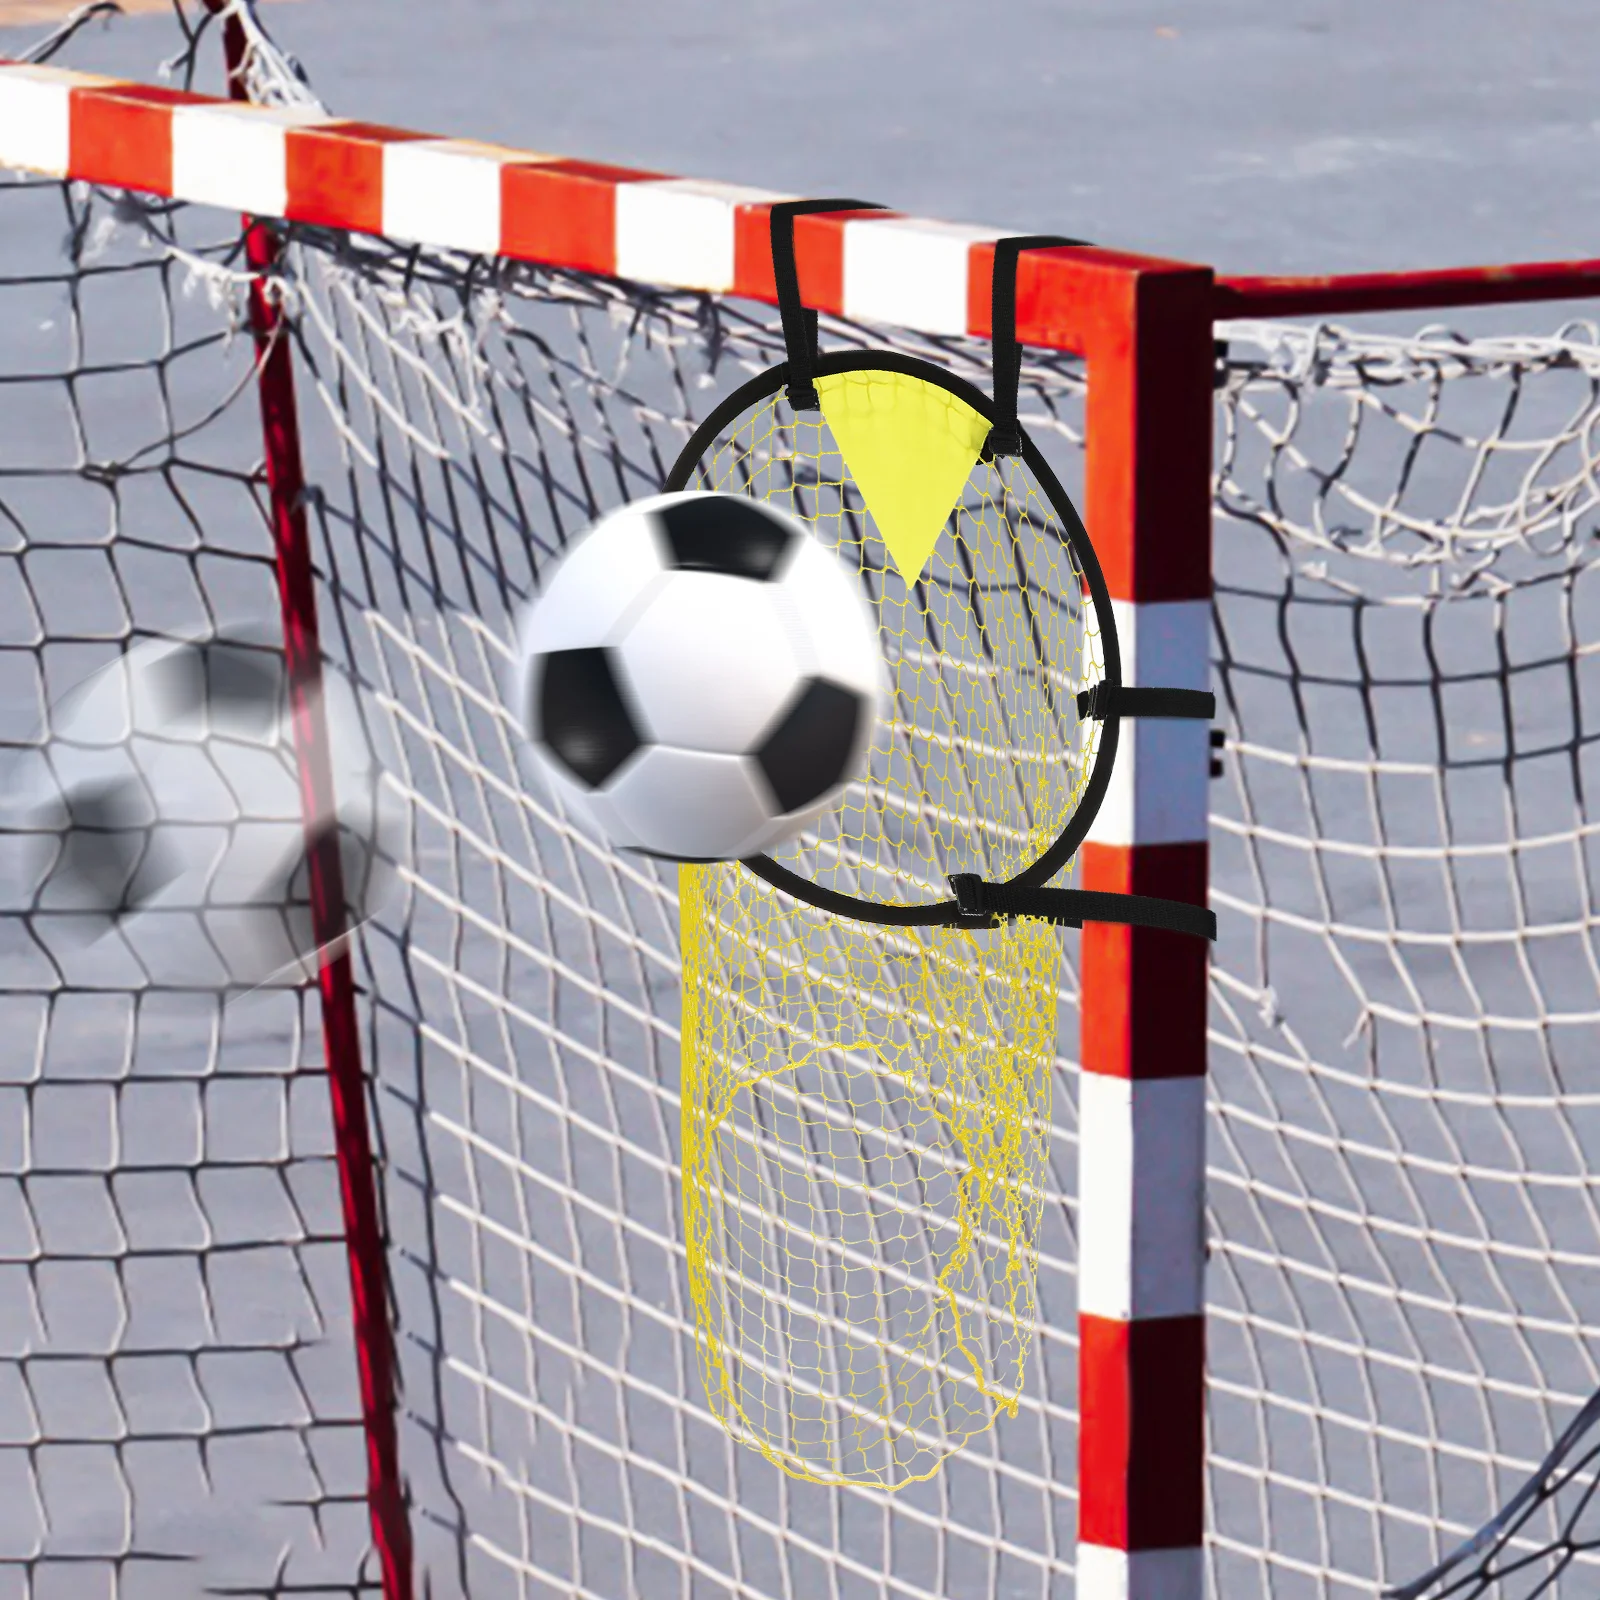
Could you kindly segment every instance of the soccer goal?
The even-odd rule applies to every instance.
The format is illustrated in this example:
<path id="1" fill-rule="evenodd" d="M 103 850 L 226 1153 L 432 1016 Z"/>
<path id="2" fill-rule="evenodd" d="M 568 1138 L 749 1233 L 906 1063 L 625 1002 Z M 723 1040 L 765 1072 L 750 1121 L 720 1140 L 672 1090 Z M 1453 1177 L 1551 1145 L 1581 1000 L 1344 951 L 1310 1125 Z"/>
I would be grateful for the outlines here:
<path id="1" fill-rule="evenodd" d="M 0 80 L 0 757 L 44 759 L 60 695 L 143 640 L 281 618 L 290 665 L 345 675 L 387 721 L 389 790 L 410 820 L 400 896 L 307 985 L 229 997 L 198 969 L 75 940 L 14 817 L 0 852 L 0 1596 L 301 1595 L 1062 1597 L 1574 1595 L 1592 1588 L 1600 1279 L 1594 828 L 1600 507 L 1600 332 L 1538 303 L 1600 294 L 1600 262 L 1340 281 L 1217 280 L 1209 269 L 1080 244 L 1027 250 L 1015 269 L 1022 421 L 1084 513 L 1115 612 L 1125 682 L 1217 691 L 1219 724 L 1132 723 L 1074 884 L 1212 906 L 1219 942 L 1093 922 L 1059 940 L 1056 1062 L 1035 1102 L 1043 1161 L 1019 1381 L 935 1471 L 891 1489 L 807 1480 L 729 1436 L 709 1400 L 686 1261 L 677 869 L 603 848 L 534 783 L 505 693 L 515 613 L 565 546 L 605 509 L 659 490 L 696 427 L 748 377 L 785 359 L 767 230 L 774 194 L 336 119 L 238 0 L 183 7 L 173 76 L 157 88 L 75 73 L 71 26 Z M 987 390 L 994 243 L 1005 231 L 855 210 L 796 216 L 793 254 L 824 350 L 898 350 Z M 314 850 L 309 897 L 322 934 L 339 937 L 338 853 Z M 922 953 L 894 929 L 858 930 L 910 987 Z M 311 786 L 327 756 L 308 713 L 300 746 Z M 896 1227 L 941 1225 L 897 1196 Z"/>

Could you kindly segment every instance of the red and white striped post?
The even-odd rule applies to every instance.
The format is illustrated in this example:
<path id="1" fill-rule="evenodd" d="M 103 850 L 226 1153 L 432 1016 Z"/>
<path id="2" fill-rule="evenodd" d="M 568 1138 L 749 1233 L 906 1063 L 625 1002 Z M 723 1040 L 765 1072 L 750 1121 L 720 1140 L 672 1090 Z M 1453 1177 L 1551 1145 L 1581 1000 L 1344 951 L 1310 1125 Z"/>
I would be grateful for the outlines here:
<path id="1" fill-rule="evenodd" d="M 1204 1373 L 1206 944 L 1179 934 L 1099 924 L 1082 934 L 1079 1219 L 1080 1442 L 1079 1600 L 1198 1600 L 1204 1590 Z M 1140 261 L 1111 269 L 1089 289 L 1084 344 L 1089 372 L 1086 520 L 1113 597 L 1126 684 L 1209 688 L 1211 451 L 1213 335 L 1210 272 Z M 1125 722 L 1112 785 L 1082 858 L 1083 887 L 1206 903 L 1209 730 L 1203 723 L 1153 720 Z"/>

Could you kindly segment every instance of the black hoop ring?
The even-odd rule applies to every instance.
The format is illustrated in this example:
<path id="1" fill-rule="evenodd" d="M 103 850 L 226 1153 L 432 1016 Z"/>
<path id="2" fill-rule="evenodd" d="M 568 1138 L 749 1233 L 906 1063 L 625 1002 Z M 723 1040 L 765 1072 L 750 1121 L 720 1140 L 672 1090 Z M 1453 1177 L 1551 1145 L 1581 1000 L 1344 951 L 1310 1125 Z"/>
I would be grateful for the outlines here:
<path id="1" fill-rule="evenodd" d="M 1087 586 L 1100 626 L 1103 681 L 1113 692 L 1121 688 L 1121 664 L 1113 611 L 1106 581 L 1082 520 L 1057 476 L 1029 436 L 1019 427 L 1020 456 L 1043 490 L 1059 524 L 1057 535 L 1071 552 Z M 960 907 L 954 898 L 914 905 L 890 905 L 819 886 L 762 854 L 742 862 L 749 870 L 783 892 L 829 912 L 858 920 L 897 926 L 939 926 L 963 921 Z M 1113 713 L 1104 719 L 1087 784 L 1059 836 L 1029 865 L 1002 884 L 1007 887 L 1043 887 L 1080 848 L 1103 802 L 1116 757 L 1120 718 Z M 855 372 L 885 371 L 920 379 L 952 394 L 994 426 L 995 403 L 976 386 L 921 358 L 880 350 L 825 353 L 816 359 L 815 378 Z M 662 487 L 665 493 L 685 490 L 713 441 L 738 417 L 783 389 L 787 379 L 787 364 L 779 364 L 753 377 L 723 399 L 699 425 L 681 451 Z"/>

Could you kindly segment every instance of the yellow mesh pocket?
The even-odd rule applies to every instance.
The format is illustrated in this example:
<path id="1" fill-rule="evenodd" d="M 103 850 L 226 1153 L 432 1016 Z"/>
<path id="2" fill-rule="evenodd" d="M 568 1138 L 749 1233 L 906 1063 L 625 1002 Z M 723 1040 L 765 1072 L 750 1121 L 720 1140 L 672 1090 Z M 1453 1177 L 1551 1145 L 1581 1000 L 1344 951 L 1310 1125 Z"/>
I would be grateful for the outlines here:
<path id="1" fill-rule="evenodd" d="M 690 1287 L 710 1404 L 733 1434 L 797 1477 L 895 1487 L 926 1477 L 1003 1409 L 1014 1412 L 1033 1342 L 1035 1250 L 1046 1168 L 1055 1026 L 1055 929 L 1027 921 L 980 933 L 951 928 L 888 932 L 795 903 L 735 864 L 680 868 L 685 991 L 683 1066 L 684 1187 Z"/>
<path id="2" fill-rule="evenodd" d="M 856 570 L 876 611 L 892 696 L 861 777 L 838 806 L 774 859 L 814 888 L 861 902 L 865 919 L 818 909 L 735 864 L 682 868 L 684 1186 L 689 1279 L 710 1403 L 732 1432 L 796 1477 L 894 1487 L 922 1478 L 1017 1400 L 1032 1345 L 1036 1243 L 1047 1157 L 1058 947 L 1053 927 L 1028 920 L 993 929 L 885 926 L 870 915 L 948 901 L 954 872 L 1007 880 L 1036 861 L 1069 822 L 1092 770 L 1099 724 L 1077 719 L 1075 693 L 1102 676 L 1101 630 L 1060 494 L 1037 456 L 984 463 L 982 397 L 932 370 L 883 370 L 858 357 L 818 376 L 822 413 L 794 414 L 776 381 L 754 381 L 709 418 L 669 485 L 750 494 L 795 515 Z"/>

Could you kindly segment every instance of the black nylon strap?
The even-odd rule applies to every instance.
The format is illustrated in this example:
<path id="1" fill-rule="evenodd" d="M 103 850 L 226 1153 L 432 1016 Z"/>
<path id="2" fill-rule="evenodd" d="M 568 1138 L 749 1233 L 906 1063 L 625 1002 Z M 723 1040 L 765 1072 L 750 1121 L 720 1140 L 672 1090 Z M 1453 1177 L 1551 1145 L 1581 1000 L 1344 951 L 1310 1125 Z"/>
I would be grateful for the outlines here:
<path id="1" fill-rule="evenodd" d="M 1018 398 L 1021 352 L 1016 333 L 1016 284 L 1018 255 L 1025 250 L 1086 244 L 1087 241 L 1051 235 L 1007 237 L 996 241 L 991 290 L 991 334 L 993 365 L 992 381 L 995 418 L 981 456 L 986 461 L 1019 454 L 1021 447 L 1018 417 Z"/>
<path id="2" fill-rule="evenodd" d="M 1104 720 L 1109 716 L 1209 720 L 1216 715 L 1215 695 L 1208 691 L 1152 687 L 1148 688 L 1122 686 L 1115 688 L 1103 681 L 1077 693 L 1076 699 L 1079 719 Z"/>
<path id="3" fill-rule="evenodd" d="M 862 902 L 805 880 L 767 856 L 747 858 L 742 865 L 766 882 L 797 899 L 852 920 L 892 926 L 963 926 L 992 929 L 1004 917 L 1026 916 L 1076 928 L 1086 921 L 1146 927 L 1216 940 L 1216 916 L 1206 907 L 1148 896 L 986 882 L 975 874 L 955 874 L 949 879 L 955 898 L 925 906 L 872 905 L 865 913 Z"/>
<path id="4" fill-rule="evenodd" d="M 776 202 L 770 209 L 770 242 L 775 284 L 787 355 L 787 398 L 793 411 L 816 411 L 820 405 L 814 382 L 817 347 L 817 313 L 805 307 L 801 300 L 794 244 L 794 219 L 801 215 L 836 212 L 885 209 L 876 203 L 846 198 L 828 198 Z"/>
<path id="5" fill-rule="evenodd" d="M 1216 940 L 1216 916 L 1206 907 L 1157 897 L 1065 888 L 1037 888 L 985 882 L 975 875 L 960 874 L 950 878 L 960 913 L 957 921 L 992 927 L 996 917 L 1021 916 L 1032 917 L 1079 928 L 1085 921 L 1145 927 Z"/>

